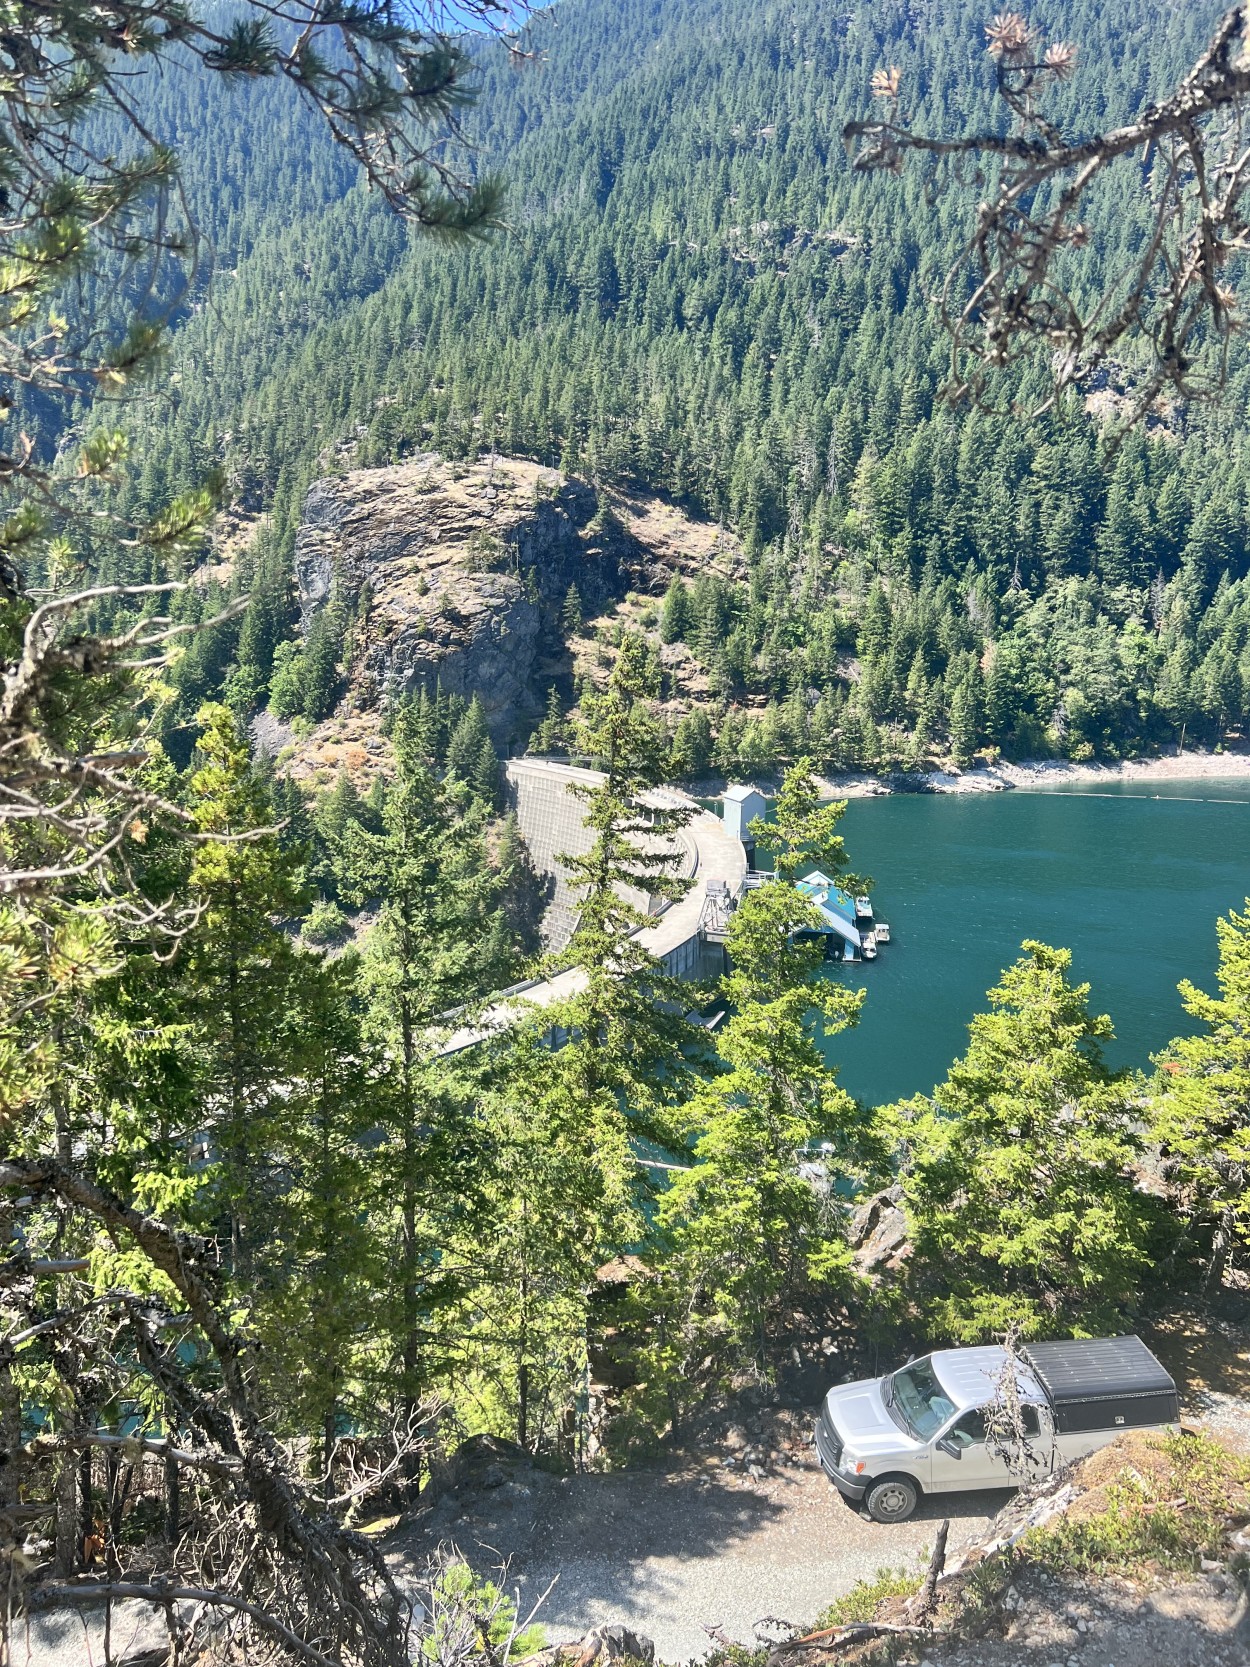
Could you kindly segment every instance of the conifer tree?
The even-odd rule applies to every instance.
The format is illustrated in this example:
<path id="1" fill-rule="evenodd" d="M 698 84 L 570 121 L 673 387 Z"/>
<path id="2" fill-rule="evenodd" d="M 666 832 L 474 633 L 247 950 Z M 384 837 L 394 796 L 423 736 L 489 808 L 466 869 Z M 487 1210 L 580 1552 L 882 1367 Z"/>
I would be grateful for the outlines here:
<path id="1" fill-rule="evenodd" d="M 899 1107 L 899 1129 L 905 1152 L 904 1199 L 915 1242 L 914 1276 L 943 1333 L 969 1342 L 1018 1325 L 1027 1336 L 1115 1325 L 1116 1306 L 1133 1296 L 1148 1262 L 1149 1202 L 1136 1190 L 1130 1169 L 1141 1147 L 1127 1076 L 1106 1067 L 1101 1045 L 1113 1035 L 1110 1020 L 1089 1011 L 1089 986 L 1070 983 L 1071 953 L 1026 940 L 1023 954 L 989 993 L 991 1010 L 972 1019 L 969 1046 L 928 1100 L 919 1099 Z"/>
<path id="2" fill-rule="evenodd" d="M 635 1178 L 627 1154 L 618 1150 L 619 1124 L 591 1117 L 553 1063 L 549 1042 L 534 1025 L 512 1039 L 498 1087 L 478 1104 L 484 1158 L 479 1205 L 472 1222 L 472 1245 L 466 1245 L 466 1341 L 461 1369 L 481 1380 L 485 1398 L 523 1447 L 536 1448 L 540 1442 L 568 1447 L 561 1430 L 584 1383 L 587 1361 L 587 1328 L 596 1268 L 639 1231 Z"/>
<path id="3" fill-rule="evenodd" d="M 700 707 L 694 709 L 681 719 L 674 733 L 672 745 L 672 772 L 676 777 L 697 776 L 706 770 L 711 760 L 713 751 L 713 737 L 710 719 L 705 710 Z"/>
<path id="4" fill-rule="evenodd" d="M 581 597 L 576 584 L 571 584 L 566 594 L 561 611 L 561 627 L 566 637 L 571 637 L 577 634 L 581 629 L 584 617 Z"/>
<path id="5" fill-rule="evenodd" d="M 564 737 L 564 724 L 563 707 L 556 685 L 551 685 L 548 690 L 545 715 L 535 731 L 527 751 L 542 756 L 562 749 Z"/>
<path id="6" fill-rule="evenodd" d="M 369 1008 L 366 1031 L 390 1049 L 395 1061 L 389 1092 L 379 1108 L 387 1142 L 381 1156 L 384 1195 L 394 1206 L 396 1299 L 393 1326 L 400 1400 L 411 1410 L 431 1377 L 424 1353 L 445 1281 L 437 1269 L 438 1219 L 455 1198 L 447 1170 L 459 1151 L 461 1112 L 439 1060 L 439 1044 L 457 1008 L 492 986 L 495 969 L 484 964 L 500 881 L 487 860 L 479 808 L 464 812 L 434 777 L 413 737 L 396 726 L 397 777 L 386 795 L 380 833 L 350 823 L 343 848 L 341 889 L 349 901 L 377 908 L 365 945 L 362 972 Z"/>
<path id="7" fill-rule="evenodd" d="M 666 644 L 685 639 L 691 624 L 690 594 L 684 580 L 679 576 L 674 576 L 665 595 L 661 612 L 660 631 L 661 641 Z"/>
<path id="8" fill-rule="evenodd" d="M 284 721 L 303 713 L 305 701 L 306 668 L 303 650 L 294 642 L 288 641 L 278 645 L 274 652 L 269 683 L 269 708 L 276 717 Z"/>
<path id="9" fill-rule="evenodd" d="M 486 808 L 493 811 L 498 807 L 501 789 L 501 775 L 499 755 L 489 731 L 480 699 L 475 695 L 463 715 L 456 722 L 450 733 L 446 750 L 446 768 L 448 776 L 464 784 Z"/>
<path id="10" fill-rule="evenodd" d="M 564 854 L 560 860 L 578 904 L 577 926 L 565 955 L 585 972 L 585 987 L 565 1008 L 561 1021 L 577 1040 L 560 1053 L 560 1063 L 581 1080 L 583 1091 L 590 1100 L 610 1089 L 639 1098 L 635 1110 L 659 1087 L 658 1070 L 669 1069 L 687 1026 L 675 1025 L 655 1006 L 664 982 L 661 968 L 636 935 L 649 919 L 644 898 L 676 900 L 689 883 L 675 875 L 679 850 L 662 836 L 678 832 L 690 813 L 682 807 L 645 802 L 647 793 L 661 783 L 667 762 L 664 730 L 651 706 L 645 642 L 633 633 L 624 637 L 606 690 L 585 697 L 575 739 L 577 749 L 596 762 L 604 779 L 596 786 L 573 784 L 571 791 L 585 804 L 585 823 L 595 837 L 585 854 Z"/>
<path id="11" fill-rule="evenodd" d="M 477 758 L 469 784 L 476 798 L 491 812 L 498 810 L 501 792 L 501 769 L 499 756 L 491 736 L 486 735 L 480 745 Z"/>
<path id="12" fill-rule="evenodd" d="M 494 1208 L 499 1212 L 500 1287 L 492 1300 L 510 1343 L 504 1358 L 520 1429 L 530 1430 L 530 1394 L 535 1377 L 568 1391 L 584 1359 L 593 1267 L 644 1232 L 645 1186 L 635 1147 L 638 1137 L 673 1136 L 676 1112 L 699 1054 L 700 1032 L 683 1017 L 687 1005 L 636 934 L 648 921 L 643 894 L 676 898 L 686 883 L 673 875 L 678 853 L 661 838 L 685 820 L 680 809 L 647 808 L 646 797 L 666 766 L 662 727 L 650 707 L 645 646 L 636 636 L 625 637 L 606 691 L 586 697 L 575 743 L 600 764 L 603 779 L 596 785 L 577 786 L 593 841 L 585 854 L 561 856 L 579 907 L 578 925 L 563 957 L 580 969 L 580 988 L 567 999 L 541 1008 L 497 1046 L 499 1097 L 490 1114 L 500 1138 Z M 515 1190 L 528 1183 L 549 1200 L 545 1214 L 535 1215 Z"/>
<path id="13" fill-rule="evenodd" d="M 821 976 L 823 945 L 816 908 L 792 883 L 796 875 L 817 866 L 832 879 L 847 869 L 845 846 L 836 830 L 846 803 L 821 804 L 808 760 L 788 771 L 777 804 L 777 821 L 752 830 L 774 847 L 775 877 L 745 895 L 728 928 L 727 947 L 732 967 L 720 986 L 732 1014 L 716 1040 L 722 1071 L 697 1086 L 685 1109 L 692 1149 L 692 1165 L 676 1174 L 659 1205 L 661 1272 L 672 1311 L 685 1317 L 688 1351 L 716 1348 L 735 1366 L 740 1353 L 766 1372 L 780 1306 L 829 1295 L 847 1283 L 850 1258 L 833 1181 L 865 1180 L 882 1170 L 884 1155 L 870 1139 L 862 1112 L 839 1085 L 820 1048 L 820 1034 L 835 1034 L 855 1022 L 864 994 Z"/>
<path id="14" fill-rule="evenodd" d="M 976 687 L 969 678 L 964 678 L 957 686 L 951 705 L 950 729 L 951 735 L 951 748 L 956 764 L 965 769 L 972 761 L 978 737 L 977 708 L 977 694 Z"/>
<path id="15" fill-rule="evenodd" d="M 189 873 L 189 890 L 204 911 L 176 970 L 198 1032 L 197 1075 L 203 1129 L 210 1134 L 219 1166 L 218 1195 L 229 1224 L 232 1261 L 237 1277 L 246 1278 L 256 1247 L 263 1241 L 276 1180 L 271 1135 L 284 1110 L 283 1082 L 292 1044 L 288 1023 L 294 991 L 303 975 L 301 961 L 279 923 L 301 912 L 306 903 L 300 852 L 286 849 L 273 829 L 272 805 L 252 766 L 247 743 L 228 707 L 217 705 L 202 709 L 197 767 L 190 780 L 190 793 L 196 825 L 202 833 L 226 836 L 197 846 Z"/>
<path id="16" fill-rule="evenodd" d="M 343 624 L 341 607 L 332 601 L 314 615 L 308 630 L 302 658 L 302 714 L 312 722 L 318 722 L 331 714 L 338 699 L 341 679 L 340 657 L 343 639 Z"/>
<path id="17" fill-rule="evenodd" d="M 362 1038 L 355 964 L 350 957 L 326 964 L 306 956 L 292 994 L 296 1004 L 290 1033 L 299 1037 L 298 1057 L 286 1078 L 283 1115 L 272 1127 L 273 1157 L 283 1165 L 285 1183 L 275 1196 L 266 1224 L 266 1264 L 258 1281 L 256 1323 L 263 1341 L 269 1390 L 291 1435 L 316 1434 L 320 1439 L 319 1465 L 327 1494 L 332 1494 L 336 1441 L 350 1429 L 363 1436 L 385 1429 L 385 1408 L 375 1392 L 384 1367 L 377 1319 L 392 1277 L 383 1231 L 385 1212 L 377 1209 L 378 1153 L 375 1137 L 386 1092 L 386 1057 Z"/>
<path id="18" fill-rule="evenodd" d="M 467 785 L 472 784 L 479 767 L 483 744 L 491 741 L 480 699 L 475 695 L 464 713 L 451 728 L 445 754 L 447 773 Z"/>
<path id="19" fill-rule="evenodd" d="M 1201 1033 L 1176 1039 L 1157 1059 L 1161 1067 L 1151 1102 L 1151 1130 L 1176 1168 L 1183 1198 L 1185 1230 L 1210 1247 L 1205 1282 L 1217 1288 L 1250 1235 L 1250 902 L 1218 921 L 1219 960 L 1216 976 L 1219 995 L 1208 995 L 1186 979 L 1180 986 L 1184 1010 L 1205 1027 Z"/>
<path id="20" fill-rule="evenodd" d="M 335 779 L 333 787 L 320 795 L 316 803 L 314 817 L 317 830 L 333 851 L 337 849 L 346 836 L 350 825 L 364 820 L 360 795 L 346 770 L 341 769 Z"/>

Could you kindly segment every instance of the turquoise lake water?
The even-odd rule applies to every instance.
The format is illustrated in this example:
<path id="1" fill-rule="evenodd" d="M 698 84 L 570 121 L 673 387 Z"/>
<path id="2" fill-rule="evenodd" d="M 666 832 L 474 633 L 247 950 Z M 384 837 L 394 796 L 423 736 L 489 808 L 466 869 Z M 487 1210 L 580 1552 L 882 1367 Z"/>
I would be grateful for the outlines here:
<path id="1" fill-rule="evenodd" d="M 1216 961 L 1215 920 L 1250 896 L 1250 781 L 1199 780 L 1096 790 L 1015 791 L 975 796 L 904 795 L 851 801 L 842 825 L 853 865 L 875 879 L 874 907 L 893 932 L 874 963 L 835 972 L 868 990 L 860 1026 L 827 1044 L 846 1089 L 873 1104 L 930 1089 L 964 1047 L 969 1017 L 986 1006 L 985 993 L 1028 936 L 1072 949 L 1074 977 L 1092 983 L 1091 1004 L 1111 1016 L 1118 1034 L 1107 1055 L 1114 1064 L 1146 1066 L 1150 1055 L 1188 1027 L 1175 986 L 1183 976 L 1210 988 Z"/>

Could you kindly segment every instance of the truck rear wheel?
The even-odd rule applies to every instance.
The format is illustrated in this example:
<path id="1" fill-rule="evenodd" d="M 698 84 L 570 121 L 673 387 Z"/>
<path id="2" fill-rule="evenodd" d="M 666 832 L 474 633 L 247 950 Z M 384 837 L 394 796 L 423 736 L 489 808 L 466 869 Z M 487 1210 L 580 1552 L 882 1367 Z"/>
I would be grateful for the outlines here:
<path id="1" fill-rule="evenodd" d="M 888 1476 L 874 1482 L 867 1492 L 865 1502 L 869 1515 L 879 1523 L 888 1524 L 901 1522 L 910 1517 L 916 1508 L 919 1496 L 918 1486 L 905 1476 Z"/>

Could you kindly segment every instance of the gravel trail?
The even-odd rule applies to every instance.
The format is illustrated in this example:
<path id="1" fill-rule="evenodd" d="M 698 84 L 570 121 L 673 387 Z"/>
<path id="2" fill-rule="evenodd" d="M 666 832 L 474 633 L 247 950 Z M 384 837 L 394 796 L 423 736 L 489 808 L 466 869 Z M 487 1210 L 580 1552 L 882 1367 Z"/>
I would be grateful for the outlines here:
<path id="1" fill-rule="evenodd" d="M 704 1624 L 717 1625 L 733 1639 L 749 1642 L 756 1622 L 769 1615 L 797 1623 L 810 1623 L 825 1605 L 882 1569 L 913 1568 L 928 1561 L 937 1520 L 951 1515 L 950 1555 L 978 1532 L 1009 1496 L 1003 1491 L 947 1496 L 940 1506 L 926 1500 L 914 1520 L 891 1528 L 876 1524 L 843 1501 L 805 1451 L 761 1478 L 742 1477 L 716 1463 L 671 1474 L 640 1472 L 558 1478 L 530 1473 L 466 1500 L 466 1509 L 449 1500 L 407 1529 L 395 1549 L 400 1567 L 438 1542 L 452 1543 L 483 1573 L 508 1565 L 507 1587 L 519 1590 L 523 1609 L 534 1603 L 553 1579 L 558 1578 L 538 1617 L 553 1640 L 579 1637 L 595 1623 L 621 1622 L 653 1639 L 661 1660 L 680 1663 L 703 1655 L 711 1645 Z"/>

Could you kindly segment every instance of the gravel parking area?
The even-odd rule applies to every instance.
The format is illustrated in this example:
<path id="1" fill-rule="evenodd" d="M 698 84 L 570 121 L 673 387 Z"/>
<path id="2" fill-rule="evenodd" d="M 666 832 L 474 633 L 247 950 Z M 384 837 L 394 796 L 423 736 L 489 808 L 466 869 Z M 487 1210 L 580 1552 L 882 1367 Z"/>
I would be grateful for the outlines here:
<path id="1" fill-rule="evenodd" d="M 599 1622 L 620 1622 L 654 1639 L 659 1657 L 668 1663 L 692 1660 L 711 1647 L 704 1625 L 716 1625 L 735 1640 L 751 1641 L 755 1623 L 769 1615 L 797 1623 L 810 1623 L 825 1605 L 880 1569 L 922 1567 L 930 1554 L 936 1521 L 951 1515 L 950 1557 L 983 1527 L 1009 1496 L 1002 1491 L 946 1496 L 940 1506 L 924 1501 L 915 1519 L 893 1528 L 875 1524 L 831 1488 L 810 1453 L 800 1450 L 759 1478 L 738 1474 L 716 1461 L 674 1473 L 638 1472 L 558 1478 L 530 1472 L 458 1502 L 450 1499 L 403 1530 L 393 1549 L 398 1564 L 419 1561 L 437 1542 L 452 1543 L 483 1573 L 507 1564 L 507 1585 L 528 1609 L 554 1579 L 556 1584 L 538 1614 L 553 1640 L 579 1637 Z"/>

